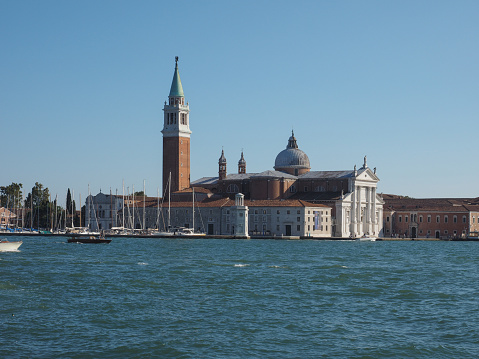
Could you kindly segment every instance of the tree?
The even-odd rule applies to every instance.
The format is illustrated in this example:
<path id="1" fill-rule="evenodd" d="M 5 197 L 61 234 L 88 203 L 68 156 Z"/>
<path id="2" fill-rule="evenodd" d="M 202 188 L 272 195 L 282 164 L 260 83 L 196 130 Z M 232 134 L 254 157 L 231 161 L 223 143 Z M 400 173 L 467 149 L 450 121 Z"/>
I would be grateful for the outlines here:
<path id="1" fill-rule="evenodd" d="M 68 188 L 66 200 L 66 209 L 67 213 L 71 213 L 72 205 L 72 199 L 70 191 L 70 189 Z"/>
<path id="2" fill-rule="evenodd" d="M 50 227 L 49 214 L 51 210 L 49 199 L 50 196 L 48 188 L 44 188 L 42 184 L 36 182 L 31 192 L 27 196 L 25 203 L 25 207 L 31 211 L 26 216 L 27 221 L 26 223 L 35 227 L 42 228 L 40 227 L 46 228 Z"/>
<path id="3" fill-rule="evenodd" d="M 134 196 L 137 197 L 144 197 L 146 196 L 143 191 L 138 191 L 134 193 Z"/>
<path id="4" fill-rule="evenodd" d="M 0 207 L 15 207 L 14 203 L 21 203 L 23 200 L 23 196 L 22 189 L 23 185 L 20 183 L 14 183 L 13 181 L 11 185 L 5 186 L 0 186 Z"/>

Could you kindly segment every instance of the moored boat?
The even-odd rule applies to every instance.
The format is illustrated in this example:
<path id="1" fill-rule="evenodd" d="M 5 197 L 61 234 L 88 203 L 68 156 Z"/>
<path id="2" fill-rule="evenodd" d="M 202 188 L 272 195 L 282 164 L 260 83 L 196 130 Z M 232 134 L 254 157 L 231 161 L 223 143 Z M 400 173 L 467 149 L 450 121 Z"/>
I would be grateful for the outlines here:
<path id="1" fill-rule="evenodd" d="M 205 233 L 195 232 L 194 229 L 190 228 L 180 228 L 176 231 L 175 231 L 174 235 L 179 236 L 205 236 Z"/>
<path id="2" fill-rule="evenodd" d="M 356 240 L 361 241 L 376 241 L 376 238 L 371 236 L 364 235 L 364 236 L 357 238 L 356 239 Z"/>
<path id="3" fill-rule="evenodd" d="M 69 243 L 110 243 L 112 239 L 107 239 L 102 235 L 72 235 L 70 239 L 69 237 L 67 241 Z"/>
<path id="4" fill-rule="evenodd" d="M 17 251 L 20 246 L 21 246 L 23 242 L 21 241 L 13 241 L 11 242 L 5 239 L 1 239 L 3 240 L 0 240 L 0 252 L 6 252 L 13 251 Z"/>

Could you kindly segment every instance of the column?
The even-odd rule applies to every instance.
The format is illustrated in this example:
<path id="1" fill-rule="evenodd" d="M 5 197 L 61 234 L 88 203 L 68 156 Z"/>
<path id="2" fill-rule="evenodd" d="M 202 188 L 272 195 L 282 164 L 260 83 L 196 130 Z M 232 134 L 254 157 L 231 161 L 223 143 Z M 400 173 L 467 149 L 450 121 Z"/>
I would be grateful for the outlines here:
<path id="1" fill-rule="evenodd" d="M 362 232 L 362 228 L 361 211 L 361 200 L 362 202 L 361 193 L 362 187 L 358 186 L 357 187 L 357 194 L 358 198 L 357 209 L 357 229 L 358 235 L 362 235 L 359 233 Z"/>
<path id="2" fill-rule="evenodd" d="M 352 196 L 353 200 L 350 213 L 351 218 L 350 231 L 352 235 L 355 235 L 356 233 L 356 210 L 357 212 L 356 206 L 356 202 L 357 190 L 355 186 L 353 188 Z"/>

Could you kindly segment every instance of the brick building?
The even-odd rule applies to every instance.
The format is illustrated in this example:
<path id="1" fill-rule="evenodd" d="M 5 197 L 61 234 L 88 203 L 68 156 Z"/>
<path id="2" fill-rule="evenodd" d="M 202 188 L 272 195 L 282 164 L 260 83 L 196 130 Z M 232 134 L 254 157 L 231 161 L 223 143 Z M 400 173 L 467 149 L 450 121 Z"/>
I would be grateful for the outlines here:
<path id="1" fill-rule="evenodd" d="M 479 198 L 469 199 L 449 199 L 445 198 L 417 199 L 400 196 L 390 195 L 383 195 L 384 203 L 384 237 L 428 238 L 449 239 L 460 238 L 475 238 L 479 232 Z"/>

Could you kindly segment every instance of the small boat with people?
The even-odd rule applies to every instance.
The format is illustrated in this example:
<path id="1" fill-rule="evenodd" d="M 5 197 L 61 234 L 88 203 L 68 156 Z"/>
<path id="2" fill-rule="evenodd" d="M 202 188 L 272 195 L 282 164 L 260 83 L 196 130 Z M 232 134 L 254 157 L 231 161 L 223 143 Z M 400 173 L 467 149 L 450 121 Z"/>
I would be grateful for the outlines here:
<path id="1" fill-rule="evenodd" d="M 24 242 L 20 241 L 9 241 L 5 239 L 1 239 L 0 242 L 0 252 L 7 252 L 14 251 L 18 251 L 18 249 L 22 244 Z"/>
<path id="2" fill-rule="evenodd" d="M 112 239 L 109 239 L 105 238 L 104 234 L 100 233 L 99 235 L 92 234 L 88 235 L 74 234 L 66 241 L 69 243 L 110 243 Z"/>

